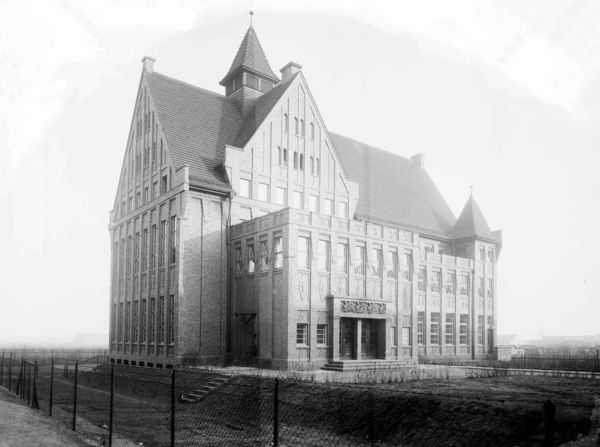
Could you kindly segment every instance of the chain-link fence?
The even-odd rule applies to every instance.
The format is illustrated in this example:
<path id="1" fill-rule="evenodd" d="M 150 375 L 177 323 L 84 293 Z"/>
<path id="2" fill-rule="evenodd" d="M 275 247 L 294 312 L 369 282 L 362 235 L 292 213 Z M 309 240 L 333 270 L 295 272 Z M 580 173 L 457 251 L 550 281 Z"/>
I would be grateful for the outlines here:
<path id="1" fill-rule="evenodd" d="M 544 436 L 545 415 L 542 409 L 543 399 L 538 397 L 524 403 L 526 411 L 515 416 L 500 403 L 480 399 L 478 389 L 466 397 L 463 392 L 444 395 L 441 380 L 439 396 L 427 398 L 416 385 L 411 389 L 383 384 L 352 384 L 316 383 L 290 379 L 226 375 L 216 370 L 163 370 L 104 363 L 97 358 L 71 364 L 49 359 L 28 360 L 10 355 L 0 359 L 0 385 L 18 395 L 33 408 L 37 408 L 101 445 L 110 446 L 132 445 L 157 446 L 268 446 L 424 445 L 514 445 L 525 436 Z M 567 396 L 570 405 L 574 397 Z"/>

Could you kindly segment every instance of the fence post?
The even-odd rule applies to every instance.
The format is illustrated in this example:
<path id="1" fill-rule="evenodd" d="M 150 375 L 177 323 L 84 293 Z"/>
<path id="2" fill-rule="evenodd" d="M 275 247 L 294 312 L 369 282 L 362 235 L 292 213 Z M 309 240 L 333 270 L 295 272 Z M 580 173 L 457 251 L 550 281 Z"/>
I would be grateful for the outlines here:
<path id="1" fill-rule="evenodd" d="M 113 420 L 113 416 L 114 394 L 114 362 L 111 366 L 110 387 L 110 397 L 109 420 L 109 434 L 108 447 L 112 447 L 112 442 Z"/>
<path id="2" fill-rule="evenodd" d="M 33 379 L 33 388 L 31 404 L 32 408 L 40 409 L 39 408 L 39 404 L 37 396 L 37 387 L 36 382 L 37 384 L 38 370 L 38 363 L 36 359 L 34 364 Z"/>
<path id="3" fill-rule="evenodd" d="M 4 366 L 5 360 L 5 355 L 3 351 L 2 356 L 2 358 L 0 368 L 0 386 L 3 386 Z"/>
<path id="4" fill-rule="evenodd" d="M 171 389 L 171 424 L 170 429 L 171 439 L 170 437 L 171 443 L 171 447 L 175 447 L 175 371 L 173 368 L 172 372 Z"/>
<path id="5" fill-rule="evenodd" d="M 273 409 L 274 413 L 273 418 L 273 446 L 278 447 L 279 437 L 279 401 L 278 396 L 279 380 L 276 376 L 274 386 L 274 405 Z"/>
<path id="6" fill-rule="evenodd" d="M 543 404 L 544 415 L 545 417 L 545 433 L 543 445 L 545 447 L 554 447 L 554 425 L 555 411 L 556 407 L 550 399 Z"/>
<path id="7" fill-rule="evenodd" d="M 9 358 L 9 362 L 8 379 L 8 387 L 9 393 L 11 390 L 12 372 L 12 353 L 11 353 Z"/>
<path id="8" fill-rule="evenodd" d="M 54 371 L 55 361 L 53 356 L 51 359 L 50 385 L 49 406 L 49 416 L 52 416 L 53 396 L 53 389 Z"/>
<path id="9" fill-rule="evenodd" d="M 19 373 L 19 376 L 17 384 L 17 395 L 22 398 L 23 396 L 23 367 L 24 369 L 23 357 L 21 357 L 21 361 Z"/>
<path id="10" fill-rule="evenodd" d="M 27 395 L 27 401 L 28 405 L 31 404 L 31 368 L 32 370 L 31 364 L 27 363 L 27 391 L 26 389 Z"/>
<path id="11" fill-rule="evenodd" d="M 78 361 L 76 361 L 75 364 L 74 388 L 73 407 L 73 413 L 72 430 L 75 431 L 76 429 L 76 423 L 77 401 L 77 389 L 78 367 Z"/>

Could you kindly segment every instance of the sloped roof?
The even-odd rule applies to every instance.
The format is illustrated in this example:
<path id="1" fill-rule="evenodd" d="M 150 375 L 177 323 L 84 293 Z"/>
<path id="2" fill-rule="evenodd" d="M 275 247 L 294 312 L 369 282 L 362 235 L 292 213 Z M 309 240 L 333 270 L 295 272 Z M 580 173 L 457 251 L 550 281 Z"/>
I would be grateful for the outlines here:
<path id="1" fill-rule="evenodd" d="M 359 182 L 359 198 L 355 214 L 356 218 L 368 221 L 394 225 L 415 230 L 428 235 L 446 238 L 450 237 L 456 220 L 452 212 L 425 170 L 420 168 L 411 160 L 335 133 L 330 133 L 333 144 L 349 177 Z"/>
<path id="2" fill-rule="evenodd" d="M 167 142 L 170 154 L 177 169 L 187 163 L 190 167 L 190 179 L 193 183 L 214 185 L 229 189 L 229 185 L 223 173 L 215 168 L 225 161 L 225 145 L 232 145 L 239 131 L 242 120 L 241 113 L 235 101 L 219 94 L 193 86 L 158 73 L 154 72 L 145 74 Z"/>
<path id="3" fill-rule="evenodd" d="M 241 69 L 244 68 L 271 79 L 277 82 L 279 79 L 270 66 L 256 34 L 252 26 L 250 26 L 243 39 L 236 55 L 228 72 L 220 83 L 224 85 L 228 80 Z"/>
<path id="4" fill-rule="evenodd" d="M 238 134 L 233 145 L 237 147 L 244 147 L 249 140 L 268 115 L 295 78 L 298 74 L 297 72 L 288 82 L 279 84 L 271 90 L 257 98 L 255 104 L 245 117 Z"/>
<path id="5" fill-rule="evenodd" d="M 457 221 L 453 231 L 453 239 L 459 239 L 475 237 L 495 241 L 499 241 L 499 236 L 498 232 L 492 232 L 484 217 L 482 212 L 472 195 L 471 195 L 467 201 Z"/>

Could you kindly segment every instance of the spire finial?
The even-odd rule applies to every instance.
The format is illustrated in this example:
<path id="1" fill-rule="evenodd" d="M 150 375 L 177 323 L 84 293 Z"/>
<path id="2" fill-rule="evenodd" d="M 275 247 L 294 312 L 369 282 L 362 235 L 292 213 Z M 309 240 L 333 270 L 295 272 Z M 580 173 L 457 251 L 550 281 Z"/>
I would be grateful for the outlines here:
<path id="1" fill-rule="evenodd" d="M 471 183 L 470 188 L 470 196 L 472 199 L 473 195 L 473 186 Z"/>
<path id="2" fill-rule="evenodd" d="M 250 10 L 249 12 L 250 18 L 250 26 L 254 25 L 253 24 L 253 19 L 254 11 Z"/>

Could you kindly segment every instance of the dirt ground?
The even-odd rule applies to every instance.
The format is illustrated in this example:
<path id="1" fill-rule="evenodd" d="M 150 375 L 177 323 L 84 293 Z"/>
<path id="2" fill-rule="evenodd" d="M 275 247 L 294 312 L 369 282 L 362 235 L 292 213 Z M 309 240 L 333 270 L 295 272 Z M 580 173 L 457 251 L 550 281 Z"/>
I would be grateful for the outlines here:
<path id="1" fill-rule="evenodd" d="M 14 395 L 0 388 L 0 447 L 29 447 L 33 446 L 56 447 L 77 447 L 89 445 L 80 434 L 67 429 L 64 425 L 58 424 L 49 417 L 38 411 L 30 408 Z"/>

